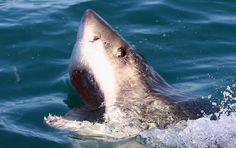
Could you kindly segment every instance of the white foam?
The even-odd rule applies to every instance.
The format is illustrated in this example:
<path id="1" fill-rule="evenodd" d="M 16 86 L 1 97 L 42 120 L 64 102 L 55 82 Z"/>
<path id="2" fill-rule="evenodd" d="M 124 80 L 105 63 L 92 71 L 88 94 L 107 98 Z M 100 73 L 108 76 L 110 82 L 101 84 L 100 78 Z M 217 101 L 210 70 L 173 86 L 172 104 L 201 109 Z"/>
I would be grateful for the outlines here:
<path id="1" fill-rule="evenodd" d="M 231 86 L 227 86 L 225 90 L 220 93 L 222 93 L 222 97 L 220 105 L 221 107 L 221 115 L 219 120 L 213 121 L 209 117 L 205 117 L 194 120 L 183 121 L 167 129 L 161 130 L 156 128 L 151 130 L 145 131 L 141 133 L 137 136 L 137 140 L 142 143 L 150 147 L 174 147 L 189 148 L 187 147 L 196 148 L 203 148 L 207 147 L 212 148 L 216 148 L 220 147 L 227 148 L 235 148 L 236 144 L 236 113 L 234 112 L 228 115 L 228 111 L 232 111 L 233 107 L 235 107 L 235 84 Z M 211 99 L 213 99 L 211 94 L 209 95 Z"/>
<path id="2" fill-rule="evenodd" d="M 154 129 L 140 133 L 137 139 L 142 143 L 151 147 L 158 147 L 162 146 L 171 147 L 195 147 L 199 148 L 212 147 L 221 147 L 234 148 L 236 144 L 236 114 L 228 116 L 222 115 L 220 120 L 213 121 L 206 117 L 195 120 L 190 120 L 186 122 L 179 123 L 173 127 L 163 130 L 158 129 Z"/>

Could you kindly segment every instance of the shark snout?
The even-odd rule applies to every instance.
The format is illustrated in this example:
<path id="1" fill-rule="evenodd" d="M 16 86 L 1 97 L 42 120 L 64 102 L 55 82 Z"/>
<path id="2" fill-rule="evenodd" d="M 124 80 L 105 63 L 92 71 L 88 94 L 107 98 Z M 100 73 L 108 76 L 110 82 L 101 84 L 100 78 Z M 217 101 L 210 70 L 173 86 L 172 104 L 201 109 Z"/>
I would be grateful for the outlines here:
<path id="1" fill-rule="evenodd" d="M 84 14 L 81 20 L 79 30 L 79 39 L 86 39 L 84 40 L 92 43 L 97 40 L 101 38 L 101 32 L 100 32 L 103 27 L 104 29 L 104 24 L 105 24 L 102 19 L 94 11 L 90 9 L 87 9 Z"/>

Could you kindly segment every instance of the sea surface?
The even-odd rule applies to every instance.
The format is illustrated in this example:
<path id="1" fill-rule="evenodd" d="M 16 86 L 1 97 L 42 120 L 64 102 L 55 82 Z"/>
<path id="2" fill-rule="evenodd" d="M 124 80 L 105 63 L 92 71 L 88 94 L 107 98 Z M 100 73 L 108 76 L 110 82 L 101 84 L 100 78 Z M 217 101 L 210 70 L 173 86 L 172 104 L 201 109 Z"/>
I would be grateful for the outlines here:
<path id="1" fill-rule="evenodd" d="M 187 121 L 184 128 L 180 125 L 164 130 L 154 129 L 150 131 L 145 131 L 135 138 L 116 141 L 77 138 L 71 131 L 57 129 L 49 126 L 44 122 L 44 118 L 50 114 L 61 116 L 71 108 L 82 104 L 81 99 L 70 83 L 68 72 L 68 63 L 76 38 L 78 26 L 83 12 L 89 8 L 93 9 L 112 25 L 138 52 L 142 54 L 154 69 L 171 84 L 181 90 L 200 97 L 205 97 L 212 100 L 216 105 L 221 106 L 222 111 L 228 110 L 234 112 L 236 100 L 236 5 L 235 0 L 124 0 L 117 1 L 106 0 L 1 0 L 0 4 L 0 147 L 14 148 L 18 147 L 22 148 L 53 147 L 57 148 L 64 147 L 140 147 L 144 146 L 157 147 L 236 147 L 236 115 L 232 113 L 228 116 L 224 114 L 219 121 L 211 121 L 206 117 L 193 121 Z"/>

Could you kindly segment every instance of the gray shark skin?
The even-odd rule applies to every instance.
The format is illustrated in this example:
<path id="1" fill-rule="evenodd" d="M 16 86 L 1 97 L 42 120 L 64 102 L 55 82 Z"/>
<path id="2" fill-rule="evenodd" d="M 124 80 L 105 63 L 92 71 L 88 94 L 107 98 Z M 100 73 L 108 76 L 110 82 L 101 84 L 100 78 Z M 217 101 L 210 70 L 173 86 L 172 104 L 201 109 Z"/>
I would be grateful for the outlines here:
<path id="1" fill-rule="evenodd" d="M 125 124 L 131 126 L 135 126 L 142 130 L 148 129 L 152 127 L 167 128 L 168 126 L 181 120 L 196 119 L 203 116 L 205 114 L 210 114 L 219 111 L 217 107 L 211 105 L 209 101 L 189 96 L 176 89 L 170 85 L 145 61 L 143 57 L 134 50 L 117 32 L 113 30 L 111 26 L 96 13 L 92 10 L 88 9 L 83 15 L 78 32 L 77 40 L 72 53 L 69 68 L 69 72 L 72 84 L 82 97 L 86 105 L 83 109 L 73 109 L 64 116 L 65 118 L 69 119 L 82 121 L 85 120 L 95 122 L 116 122 L 120 120 L 120 124 Z"/>

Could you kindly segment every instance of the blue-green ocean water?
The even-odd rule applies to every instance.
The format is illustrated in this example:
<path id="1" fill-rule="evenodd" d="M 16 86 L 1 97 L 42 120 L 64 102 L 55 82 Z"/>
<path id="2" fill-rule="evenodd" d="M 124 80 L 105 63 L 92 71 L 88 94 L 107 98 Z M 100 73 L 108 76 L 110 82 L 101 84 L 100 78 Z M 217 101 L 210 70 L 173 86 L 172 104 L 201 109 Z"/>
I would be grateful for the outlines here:
<path id="1" fill-rule="evenodd" d="M 77 30 L 81 16 L 87 8 L 93 9 L 109 22 L 124 38 L 130 42 L 169 83 L 182 90 L 195 95 L 214 99 L 217 103 L 224 101 L 226 106 L 235 102 L 236 66 L 236 4 L 234 0 L 164 0 L 132 0 L 128 1 L 122 0 L 118 1 L 60 0 L 5 0 L 0 2 L 0 125 L 0 147 L 68 147 L 85 147 L 92 143 L 92 147 L 115 147 L 124 141 L 114 143 L 101 141 L 97 142 L 74 138 L 69 132 L 52 128 L 45 124 L 43 118 L 49 114 L 64 115 L 71 107 L 81 104 L 81 100 L 70 84 L 68 73 L 68 63 L 76 38 Z M 236 127 L 229 127 L 232 131 L 236 131 Z"/>

